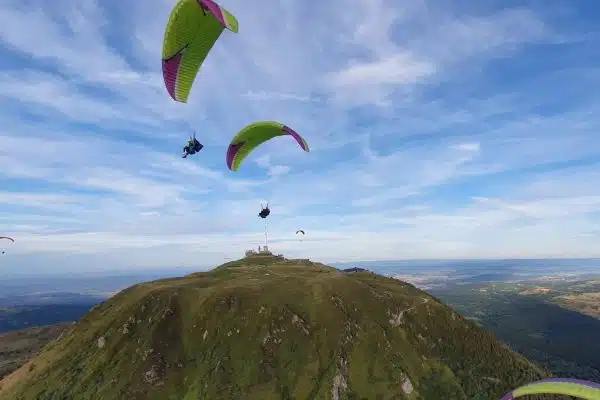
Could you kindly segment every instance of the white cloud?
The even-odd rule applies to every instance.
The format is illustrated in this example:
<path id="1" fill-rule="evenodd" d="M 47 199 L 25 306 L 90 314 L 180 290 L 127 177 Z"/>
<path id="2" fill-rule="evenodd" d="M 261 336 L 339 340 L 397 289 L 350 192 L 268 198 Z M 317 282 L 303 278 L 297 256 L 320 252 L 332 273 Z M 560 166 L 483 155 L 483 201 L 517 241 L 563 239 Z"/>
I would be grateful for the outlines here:
<path id="1" fill-rule="evenodd" d="M 330 78 L 333 85 L 340 86 L 352 85 L 353 86 L 370 85 L 393 84 L 411 84 L 419 82 L 425 77 L 435 73 L 435 68 L 431 63 L 415 60 L 410 54 L 397 54 L 387 58 L 368 63 L 362 63 L 350 66 L 346 69 L 338 72 Z"/>
<path id="2" fill-rule="evenodd" d="M 453 148 L 454 148 L 468 152 L 479 152 L 481 149 L 480 143 L 463 143 L 453 146 Z"/>
<path id="3" fill-rule="evenodd" d="M 268 172 L 269 176 L 276 177 L 287 174 L 291 171 L 291 167 L 283 165 L 276 165 L 271 167 L 270 167 Z"/>
<path id="4" fill-rule="evenodd" d="M 317 103 L 320 101 L 318 98 L 314 98 L 307 96 L 298 95 L 291 93 L 268 92 L 262 91 L 255 92 L 251 91 L 242 95 L 242 96 L 252 100 L 263 101 L 289 101 L 308 102 L 312 102 Z"/>

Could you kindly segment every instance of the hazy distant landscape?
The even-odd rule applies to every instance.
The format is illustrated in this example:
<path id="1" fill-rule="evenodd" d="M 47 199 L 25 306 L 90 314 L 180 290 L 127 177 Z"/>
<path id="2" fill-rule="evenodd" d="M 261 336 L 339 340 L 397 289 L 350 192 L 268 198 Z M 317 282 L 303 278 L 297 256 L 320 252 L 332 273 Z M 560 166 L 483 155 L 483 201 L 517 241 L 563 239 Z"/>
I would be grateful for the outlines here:
<path id="1" fill-rule="evenodd" d="M 5 276 L 0 279 L 0 332 L 64 322 L 76 321 L 92 307 L 110 297 L 121 290 L 137 283 L 168 277 L 183 276 L 192 270 L 173 269 L 169 270 L 142 271 L 135 273 L 111 272 L 105 276 L 95 273 L 74 275 L 22 276 L 12 278 Z"/>
<path id="2" fill-rule="evenodd" d="M 338 266 L 355 266 L 367 268 L 379 273 L 397 278 L 414 284 L 424 290 L 435 287 L 441 287 L 451 284 L 484 283 L 489 282 L 520 282 L 543 279 L 550 281 L 568 281 L 580 279 L 591 279 L 600 276 L 600 259 L 594 258 L 583 258 L 581 259 L 548 259 L 454 260 L 413 260 L 391 261 L 375 261 L 334 264 Z"/>

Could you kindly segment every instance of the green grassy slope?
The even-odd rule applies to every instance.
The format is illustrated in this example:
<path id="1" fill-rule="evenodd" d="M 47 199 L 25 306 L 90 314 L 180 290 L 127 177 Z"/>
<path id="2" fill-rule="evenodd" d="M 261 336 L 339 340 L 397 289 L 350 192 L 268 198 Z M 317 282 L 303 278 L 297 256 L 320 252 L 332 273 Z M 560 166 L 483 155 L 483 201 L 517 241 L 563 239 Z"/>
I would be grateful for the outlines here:
<path id="1" fill-rule="evenodd" d="M 366 272 L 347 273 L 319 264 L 268 258 L 245 259 L 229 263 L 209 272 L 140 284 L 125 290 L 93 309 L 63 337 L 47 346 L 41 354 L 1 382 L 0 399 L 186 399 L 486 399 L 498 398 L 511 388 L 549 375 L 495 340 L 493 336 L 412 285 Z"/>

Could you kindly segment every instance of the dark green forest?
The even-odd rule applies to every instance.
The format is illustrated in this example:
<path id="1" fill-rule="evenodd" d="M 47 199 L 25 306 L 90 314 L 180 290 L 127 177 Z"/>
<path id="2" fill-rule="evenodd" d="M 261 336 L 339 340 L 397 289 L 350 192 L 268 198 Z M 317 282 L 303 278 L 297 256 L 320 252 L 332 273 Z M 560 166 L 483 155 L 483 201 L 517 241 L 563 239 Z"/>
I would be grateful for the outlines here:
<path id="1" fill-rule="evenodd" d="M 460 285 L 430 291 L 443 302 L 454 308 L 463 315 L 491 331 L 502 341 L 514 350 L 547 369 L 555 376 L 576 378 L 596 381 L 600 381 L 600 320 L 561 307 L 553 303 L 551 296 L 545 295 L 525 296 L 517 294 L 521 289 L 504 286 L 478 285 Z"/>

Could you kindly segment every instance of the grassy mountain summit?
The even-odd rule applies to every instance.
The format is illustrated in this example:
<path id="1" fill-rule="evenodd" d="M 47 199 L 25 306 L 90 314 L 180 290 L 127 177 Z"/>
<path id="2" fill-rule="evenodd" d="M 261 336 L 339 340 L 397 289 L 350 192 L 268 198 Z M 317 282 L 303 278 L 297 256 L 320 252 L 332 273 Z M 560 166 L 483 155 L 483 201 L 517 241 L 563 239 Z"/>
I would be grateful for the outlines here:
<path id="1" fill-rule="evenodd" d="M 4 399 L 304 399 L 496 399 L 514 387 L 549 375 L 498 342 L 494 336 L 410 284 L 368 272 L 345 273 L 322 264 L 271 256 L 252 256 L 225 264 L 211 271 L 135 285 L 94 308 L 60 338 L 47 346 L 40 355 L 3 380 L 0 395 Z"/>

